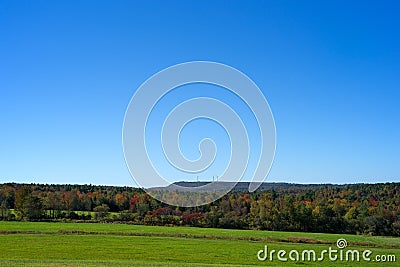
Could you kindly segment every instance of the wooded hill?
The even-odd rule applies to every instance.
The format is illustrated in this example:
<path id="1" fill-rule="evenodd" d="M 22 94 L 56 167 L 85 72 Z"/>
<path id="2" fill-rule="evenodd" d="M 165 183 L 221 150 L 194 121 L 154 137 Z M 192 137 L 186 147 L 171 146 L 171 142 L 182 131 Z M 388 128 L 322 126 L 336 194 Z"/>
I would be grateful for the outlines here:
<path id="1" fill-rule="evenodd" d="M 310 185 L 279 183 L 264 183 L 257 192 L 247 193 L 248 183 L 240 183 L 229 193 L 222 198 L 209 204 L 194 208 L 182 208 L 169 206 L 154 199 L 139 188 L 110 186 L 85 185 L 23 184 L 7 183 L 0 185 L 0 220 L 30 220 L 59 221 L 78 220 L 157 225 L 188 225 L 202 227 L 210 227 L 291 231 L 338 233 L 352 233 L 400 236 L 400 183 L 354 184 L 347 185 L 315 184 Z"/>

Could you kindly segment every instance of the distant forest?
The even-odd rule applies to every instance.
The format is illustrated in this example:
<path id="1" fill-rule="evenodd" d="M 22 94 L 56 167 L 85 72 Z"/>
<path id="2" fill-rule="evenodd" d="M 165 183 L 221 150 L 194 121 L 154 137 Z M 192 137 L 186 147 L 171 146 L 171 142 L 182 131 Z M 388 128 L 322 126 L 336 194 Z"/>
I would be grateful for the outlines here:
<path id="1" fill-rule="evenodd" d="M 74 221 L 107 222 L 153 225 L 185 225 L 203 227 L 313 232 L 362 234 L 400 236 L 400 183 L 359 184 L 345 185 L 305 185 L 265 183 L 261 190 L 250 193 L 240 188 L 234 190 L 215 202 L 194 208 L 185 208 L 170 206 L 160 202 L 151 197 L 141 189 L 128 187 L 85 185 L 8 184 L 0 184 L 0 220 L 47 221 Z"/>

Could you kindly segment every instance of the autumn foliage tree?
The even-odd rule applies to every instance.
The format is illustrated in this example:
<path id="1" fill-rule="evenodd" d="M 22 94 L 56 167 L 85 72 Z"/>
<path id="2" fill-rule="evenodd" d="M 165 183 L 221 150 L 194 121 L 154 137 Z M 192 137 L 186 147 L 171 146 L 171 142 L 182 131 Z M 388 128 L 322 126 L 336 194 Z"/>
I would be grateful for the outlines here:
<path id="1" fill-rule="evenodd" d="M 44 211 L 42 201 L 39 197 L 32 194 L 32 188 L 30 187 L 24 186 L 16 190 L 15 201 L 15 213 L 21 218 L 27 220 L 36 220 L 42 218 Z"/>

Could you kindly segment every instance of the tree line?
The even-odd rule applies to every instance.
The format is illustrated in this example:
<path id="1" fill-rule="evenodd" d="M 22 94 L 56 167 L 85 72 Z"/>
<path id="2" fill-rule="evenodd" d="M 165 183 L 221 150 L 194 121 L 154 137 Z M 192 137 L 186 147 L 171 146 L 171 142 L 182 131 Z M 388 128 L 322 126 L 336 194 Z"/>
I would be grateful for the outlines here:
<path id="1" fill-rule="evenodd" d="M 204 227 L 290 231 L 383 235 L 400 236 L 400 183 L 359 184 L 345 185 L 276 185 L 272 184 L 266 189 L 250 193 L 242 190 L 234 190 L 218 200 L 206 205 L 192 208 L 175 207 L 164 204 L 151 197 L 141 189 L 128 187 L 85 185 L 8 184 L 0 184 L 0 220 L 53 221 L 86 221 L 117 222 L 152 225 L 184 225 Z M 190 193 L 186 196 L 190 199 Z"/>

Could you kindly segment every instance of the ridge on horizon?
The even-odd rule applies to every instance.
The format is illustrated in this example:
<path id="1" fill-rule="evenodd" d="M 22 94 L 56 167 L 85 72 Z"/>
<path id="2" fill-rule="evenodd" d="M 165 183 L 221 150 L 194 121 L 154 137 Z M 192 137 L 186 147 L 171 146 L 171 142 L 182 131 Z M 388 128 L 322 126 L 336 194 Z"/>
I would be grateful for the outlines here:
<path id="1" fill-rule="evenodd" d="M 281 181 L 283 182 L 263 182 L 260 187 L 266 186 L 270 186 L 301 187 L 312 186 L 310 187 L 329 186 L 339 186 L 339 187 L 351 185 L 364 185 L 387 184 L 393 184 L 400 183 L 400 181 L 392 182 L 394 181 L 380 182 L 370 182 L 348 183 L 307 183 L 287 182 Z M 45 183 L 23 182 L 5 181 L 0 183 L 0 185 L 14 184 L 23 185 L 47 185 L 70 186 L 82 186 L 105 187 L 118 187 L 125 188 L 123 187 L 136 188 L 143 188 L 139 186 L 125 185 L 99 184 L 85 183 L 80 184 L 78 183 Z M 235 183 L 240 186 L 244 185 L 248 186 L 250 182 L 245 181 L 239 182 L 212 181 L 178 181 L 172 183 L 168 186 L 175 185 L 186 186 L 193 187 L 200 186 L 211 183 L 220 184 L 226 184 Z M 153 189 L 160 188 L 164 188 L 162 187 L 150 187 Z"/>

